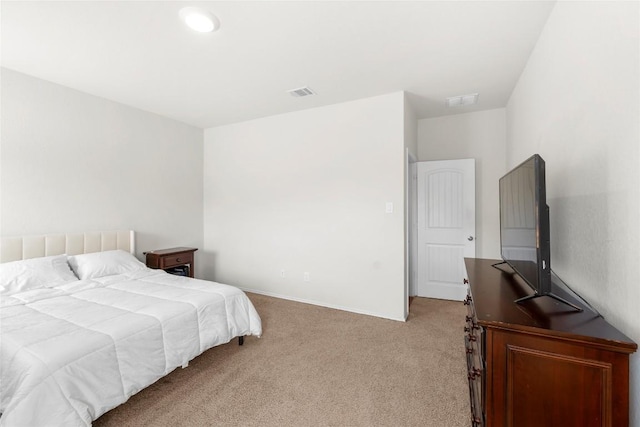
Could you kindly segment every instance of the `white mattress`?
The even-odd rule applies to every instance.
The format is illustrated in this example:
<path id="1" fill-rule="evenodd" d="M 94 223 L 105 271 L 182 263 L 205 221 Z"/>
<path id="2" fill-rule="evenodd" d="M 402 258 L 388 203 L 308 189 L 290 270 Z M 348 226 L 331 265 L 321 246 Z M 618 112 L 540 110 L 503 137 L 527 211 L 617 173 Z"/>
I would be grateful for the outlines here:
<path id="1" fill-rule="evenodd" d="M 245 294 L 237 288 L 212 282 L 170 275 L 160 270 L 146 270 L 88 281 L 78 281 L 55 288 L 38 289 L 3 297 L 0 303 L 0 408 L 2 412 L 0 426 L 86 426 L 105 412 L 124 402 L 132 395 L 213 346 L 225 343 L 238 336 L 261 335 L 261 321 L 254 307 Z"/>

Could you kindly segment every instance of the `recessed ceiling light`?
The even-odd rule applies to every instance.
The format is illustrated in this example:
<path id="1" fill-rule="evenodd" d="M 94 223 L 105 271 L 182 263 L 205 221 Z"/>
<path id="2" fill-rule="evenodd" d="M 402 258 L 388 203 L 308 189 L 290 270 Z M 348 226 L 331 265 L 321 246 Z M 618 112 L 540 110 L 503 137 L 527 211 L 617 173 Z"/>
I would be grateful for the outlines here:
<path id="1" fill-rule="evenodd" d="M 217 17 L 210 12 L 204 9 L 196 7 L 185 7 L 180 10 L 179 15 L 190 28 L 199 32 L 211 32 L 215 31 L 220 27 L 220 23 Z"/>
<path id="2" fill-rule="evenodd" d="M 478 97 L 478 93 L 473 93 L 475 94 L 464 95 L 446 98 L 446 102 L 448 107 L 452 107 L 472 105 L 477 103 Z"/>

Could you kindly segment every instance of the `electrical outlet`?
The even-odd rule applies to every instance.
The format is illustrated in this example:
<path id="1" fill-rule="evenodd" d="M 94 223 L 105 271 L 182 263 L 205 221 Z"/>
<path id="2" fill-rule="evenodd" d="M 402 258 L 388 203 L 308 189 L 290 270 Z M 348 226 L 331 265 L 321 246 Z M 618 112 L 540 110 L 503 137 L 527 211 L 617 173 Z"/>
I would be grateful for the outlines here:
<path id="1" fill-rule="evenodd" d="M 306 282 L 309 282 L 310 280 L 310 273 L 308 272 L 304 272 L 303 276 L 303 280 Z"/>

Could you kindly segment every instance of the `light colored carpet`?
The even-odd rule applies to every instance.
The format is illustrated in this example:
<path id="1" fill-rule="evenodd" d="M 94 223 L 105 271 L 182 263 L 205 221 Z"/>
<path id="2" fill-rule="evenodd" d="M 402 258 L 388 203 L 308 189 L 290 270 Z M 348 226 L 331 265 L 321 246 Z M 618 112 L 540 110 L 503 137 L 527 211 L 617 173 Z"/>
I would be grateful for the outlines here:
<path id="1" fill-rule="evenodd" d="M 237 341 L 211 349 L 192 361 L 187 369 L 178 369 L 97 420 L 94 426 L 415 426 L 454 427 L 471 425 L 463 337 L 465 307 L 461 303 L 421 298 L 413 299 L 408 322 L 398 322 L 253 294 L 248 294 L 263 320 L 263 338 L 247 337 L 243 347 L 238 346 Z"/>

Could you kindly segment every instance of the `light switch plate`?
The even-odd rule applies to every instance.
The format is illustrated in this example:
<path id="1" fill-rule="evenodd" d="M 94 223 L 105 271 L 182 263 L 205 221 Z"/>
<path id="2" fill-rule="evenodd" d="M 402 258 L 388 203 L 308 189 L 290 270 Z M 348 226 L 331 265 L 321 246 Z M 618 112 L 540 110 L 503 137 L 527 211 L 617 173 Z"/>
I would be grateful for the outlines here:
<path id="1" fill-rule="evenodd" d="M 387 202 L 386 205 L 385 209 L 385 213 L 393 213 L 393 203 L 391 202 Z"/>

